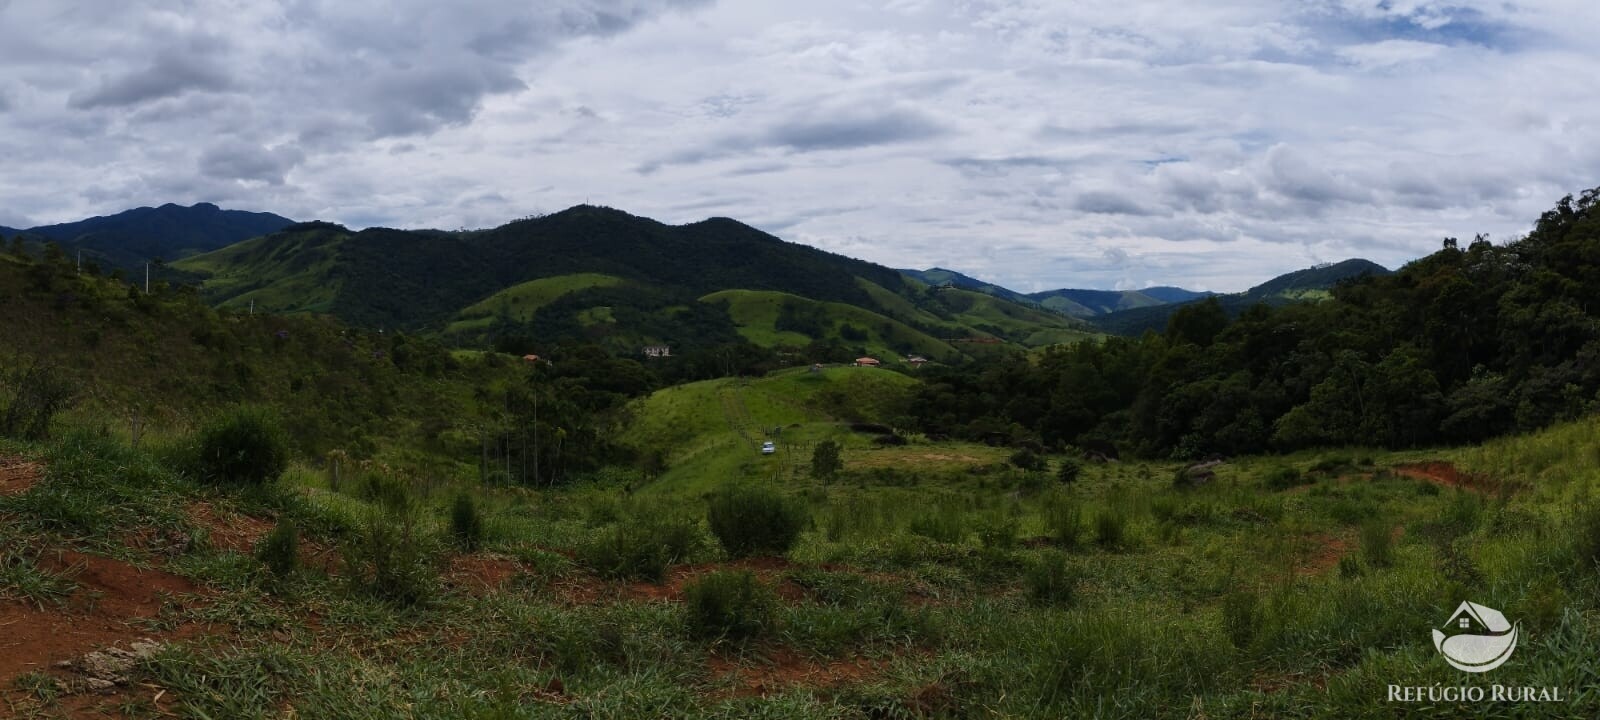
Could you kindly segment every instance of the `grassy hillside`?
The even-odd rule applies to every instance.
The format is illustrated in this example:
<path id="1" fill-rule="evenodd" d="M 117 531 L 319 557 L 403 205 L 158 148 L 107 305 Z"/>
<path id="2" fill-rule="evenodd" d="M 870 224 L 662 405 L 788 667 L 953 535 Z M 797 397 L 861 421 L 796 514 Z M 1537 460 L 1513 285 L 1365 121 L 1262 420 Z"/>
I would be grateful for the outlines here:
<path id="1" fill-rule="evenodd" d="M 845 444 L 847 465 L 869 446 L 866 436 L 850 433 L 848 422 L 890 423 L 904 412 L 907 394 L 917 381 L 899 373 L 873 368 L 829 367 L 817 372 L 804 368 L 781 371 L 759 379 L 729 379 L 698 382 L 664 389 L 638 401 L 630 408 L 634 421 L 624 433 L 623 443 L 642 452 L 660 452 L 665 459 L 667 471 L 647 489 L 654 493 L 677 493 L 708 489 L 723 481 L 736 478 L 772 479 L 788 483 L 802 481 L 809 467 L 811 451 L 818 442 L 829 439 Z M 761 442 L 774 440 L 780 452 L 766 457 L 758 452 Z"/>
<path id="2" fill-rule="evenodd" d="M 1590 659 L 1599 651 L 1600 427 L 1593 419 L 1475 448 L 1387 453 L 1352 450 L 1230 460 L 1198 487 L 1174 487 L 1172 464 L 1088 464 L 1072 484 L 1005 467 L 988 447 L 921 443 L 881 450 L 862 445 L 812 407 L 842 382 L 853 397 L 892 374 L 843 368 L 817 376 L 788 373 L 741 386 L 703 382 L 644 400 L 636 436 L 683 447 L 674 470 L 632 493 L 616 484 L 542 490 L 448 487 L 373 470 L 335 485 L 321 469 L 300 467 L 263 489 L 205 486 L 170 462 L 181 454 L 167 446 L 133 450 L 111 438 L 70 431 L 52 445 L 0 442 L 0 533 L 8 560 L 0 579 L 0 622 L 6 622 L 8 650 L 0 662 L 0 705 L 22 717 L 115 711 L 189 717 L 770 717 L 951 716 L 1161 718 L 1301 718 L 1390 716 L 1389 688 L 1478 685 L 1442 660 L 1429 637 L 1464 599 L 1500 610 L 1520 628 L 1516 654 L 1484 683 L 1561 689 L 1561 702 L 1493 704 L 1506 717 L 1591 717 L 1600 707 Z M 807 521 L 788 552 L 737 559 L 708 531 L 706 493 L 730 479 L 767 479 Z M 718 410 L 729 393 L 739 394 L 753 421 L 785 425 L 779 446 L 827 436 L 846 440 L 845 471 L 831 483 L 779 472 L 785 458 L 720 448 Z M 55 662 L 146 637 L 158 644 L 103 695 L 74 693 L 94 669 L 56 668 Z M 255 553 L 271 530 L 290 521 L 300 528 L 299 567 L 276 573 Z M 452 510 L 462 489 L 476 499 L 482 546 L 468 550 L 453 538 Z M 1459 717 L 1483 710 L 1478 703 L 1447 701 L 1405 708 L 1414 717 Z M 759 600 L 711 592 L 713 573 L 730 573 Z M 752 623 L 734 626 L 707 607 L 731 608 Z M 405 559 L 394 574 L 372 572 L 381 559 Z"/>
<path id="3" fill-rule="evenodd" d="M 504 289 L 462 310 L 447 328 L 448 333 L 485 328 L 499 317 L 517 323 L 531 322 L 538 310 L 563 296 L 583 289 L 614 286 L 624 282 L 621 278 L 595 273 L 581 273 L 529 281 Z"/>
<path id="4" fill-rule="evenodd" d="M 918 354 L 933 360 L 954 361 L 962 354 L 948 344 L 900 322 L 852 305 L 840 303 L 823 303 L 784 293 L 737 290 L 728 290 L 704 296 L 702 302 L 727 304 L 729 313 L 742 335 L 754 343 L 765 346 L 783 345 L 802 346 L 814 340 L 828 341 L 851 347 L 860 347 L 884 361 L 895 361 L 912 354 Z M 786 304 L 795 312 L 807 317 L 809 324 L 816 328 L 813 335 L 777 329 L 779 316 Z"/>

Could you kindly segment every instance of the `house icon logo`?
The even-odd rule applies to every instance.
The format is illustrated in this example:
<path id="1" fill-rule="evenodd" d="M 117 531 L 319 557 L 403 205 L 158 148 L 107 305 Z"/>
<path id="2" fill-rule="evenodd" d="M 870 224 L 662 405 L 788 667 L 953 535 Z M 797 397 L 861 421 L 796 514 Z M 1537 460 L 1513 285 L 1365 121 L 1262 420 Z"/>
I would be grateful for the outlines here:
<path id="1" fill-rule="evenodd" d="M 1453 667 L 1466 672 L 1480 673 L 1495 669 L 1508 660 L 1515 648 L 1518 640 L 1518 627 L 1512 625 L 1500 611 L 1468 601 L 1461 604 L 1443 628 L 1432 630 L 1435 647 Z"/>

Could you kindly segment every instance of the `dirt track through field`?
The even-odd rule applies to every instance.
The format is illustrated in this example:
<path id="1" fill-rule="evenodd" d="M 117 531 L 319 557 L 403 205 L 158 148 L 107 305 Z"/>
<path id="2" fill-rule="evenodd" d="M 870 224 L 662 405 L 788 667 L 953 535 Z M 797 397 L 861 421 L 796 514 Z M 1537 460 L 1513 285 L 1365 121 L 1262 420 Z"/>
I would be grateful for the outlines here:
<path id="1" fill-rule="evenodd" d="M 1449 462 L 1443 461 L 1428 461 L 1397 465 L 1393 468 L 1395 473 L 1399 475 L 1448 487 L 1452 487 L 1480 492 L 1487 492 L 1495 489 L 1494 484 L 1484 477 L 1462 472 Z"/>
<path id="2" fill-rule="evenodd" d="M 37 464 L 18 457 L 0 457 L 0 496 L 21 494 L 36 484 L 43 474 L 43 467 Z"/>

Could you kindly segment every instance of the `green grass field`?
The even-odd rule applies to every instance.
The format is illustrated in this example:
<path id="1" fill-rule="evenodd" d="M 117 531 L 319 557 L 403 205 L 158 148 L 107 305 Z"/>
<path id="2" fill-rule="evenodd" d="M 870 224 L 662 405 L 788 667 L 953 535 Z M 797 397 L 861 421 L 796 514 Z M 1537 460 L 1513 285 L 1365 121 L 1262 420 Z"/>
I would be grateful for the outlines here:
<path id="1" fill-rule="evenodd" d="M 961 357 L 961 353 L 949 344 L 901 322 L 855 306 L 841 303 L 823 303 L 784 293 L 767 291 L 727 290 L 701 297 L 702 302 L 728 302 L 730 314 L 742 336 L 754 343 L 766 346 L 784 345 L 801 346 L 815 339 L 829 340 L 853 346 L 861 345 L 870 353 L 887 360 L 895 360 L 909 354 L 919 354 L 930 359 L 951 360 Z M 783 303 L 793 303 L 820 312 L 825 319 L 826 335 L 821 338 L 811 338 L 795 332 L 781 332 L 774 327 Z M 864 333 L 865 341 L 852 341 L 842 337 L 841 328 L 847 324 Z"/>
<path id="2" fill-rule="evenodd" d="M 461 487 L 367 471 L 333 486 L 324 470 L 300 466 L 264 490 L 207 489 L 180 471 L 181 446 L 139 449 L 77 431 L 47 445 L 0 444 L 0 451 L 32 457 L 46 469 L 32 488 L 0 497 L 1 532 L 14 559 L 0 573 L 0 618 L 45 622 L 74 613 L 71 599 L 85 592 L 122 593 L 34 558 L 63 548 L 145 566 L 163 583 L 187 586 L 126 633 L 163 642 L 163 650 L 133 668 L 133 682 L 110 696 L 72 695 L 70 671 L 39 670 L 12 677 L 0 705 L 15 717 L 71 716 L 83 707 L 114 708 L 127 717 L 883 717 L 1587 717 L 1600 708 L 1593 658 L 1600 648 L 1594 553 L 1600 542 L 1600 423 L 1591 420 L 1475 448 L 1397 453 L 1355 450 L 1229 460 L 1202 486 L 1175 488 L 1171 463 L 1087 464 L 1074 484 L 1008 467 L 998 449 L 918 441 L 891 449 L 862 446 L 815 408 L 834 387 L 872 377 L 854 391 L 890 393 L 878 371 L 835 368 L 818 377 L 790 371 L 743 385 L 719 381 L 674 388 L 645 400 L 638 439 L 685 445 L 681 468 L 632 493 L 609 481 L 560 489 L 476 488 L 484 545 L 471 553 L 451 545 L 450 501 Z M 730 558 L 706 526 L 706 496 L 727 480 L 776 487 L 807 520 L 787 554 Z M 729 432 L 719 396 L 739 392 L 751 418 L 847 441 L 845 470 L 830 482 L 798 474 L 769 483 L 763 459 L 743 448 L 720 457 Z M 1449 668 L 1427 635 L 1464 599 L 1499 609 L 1518 622 L 1524 639 L 1507 665 L 1480 680 Z M 1387 686 L 1468 686 L 1486 683 L 1562 689 L 1562 704 L 1390 703 Z M 756 619 L 737 636 L 706 634 L 700 601 L 709 572 L 749 572 L 761 604 L 729 606 Z M 274 576 L 251 554 L 262 533 L 290 518 L 302 529 L 302 567 Z M 366 537 L 397 526 L 401 565 L 374 577 Z M 199 538 L 177 550 L 127 543 L 130 536 Z M 398 506 L 388 490 L 397 481 L 408 499 Z"/>

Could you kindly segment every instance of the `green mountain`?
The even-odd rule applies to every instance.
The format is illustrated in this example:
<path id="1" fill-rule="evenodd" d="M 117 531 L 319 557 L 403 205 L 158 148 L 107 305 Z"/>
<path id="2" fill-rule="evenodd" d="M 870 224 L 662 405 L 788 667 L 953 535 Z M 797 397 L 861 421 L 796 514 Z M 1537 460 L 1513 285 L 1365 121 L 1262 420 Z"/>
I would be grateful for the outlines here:
<path id="1" fill-rule="evenodd" d="M 1313 300 L 1327 297 L 1327 290 L 1342 281 L 1367 275 L 1380 276 L 1392 274 L 1387 268 L 1364 259 L 1351 259 L 1337 263 L 1322 265 L 1281 275 L 1241 293 L 1214 295 L 1229 316 L 1235 316 L 1256 303 L 1279 305 L 1299 300 Z M 1102 331 L 1116 335 L 1137 336 L 1148 330 L 1160 332 L 1166 327 L 1168 319 L 1179 309 L 1202 299 L 1123 310 L 1092 318 L 1090 322 Z"/>
<path id="2" fill-rule="evenodd" d="M 900 269 L 899 272 L 928 285 L 936 287 L 951 287 L 983 293 L 1026 305 L 1035 305 L 1036 301 L 1023 294 L 998 285 L 979 280 L 956 271 L 936 267 L 925 270 Z"/>
<path id="3" fill-rule="evenodd" d="M 1193 291 L 1182 288 L 1169 286 L 1154 286 L 1137 291 L 1143 295 L 1156 299 L 1164 303 L 1178 303 L 1205 298 L 1215 294 L 1211 292 Z"/>
<path id="4" fill-rule="evenodd" d="M 37 239 L 53 240 L 69 251 L 84 250 L 85 261 L 93 261 L 103 267 L 132 269 L 150 260 L 159 259 L 167 261 L 221 248 L 248 239 L 276 231 L 293 224 L 293 220 L 270 213 L 224 210 L 208 202 L 186 207 L 168 203 L 159 207 L 143 207 L 68 223 L 33 227 L 22 232 Z M 17 232 L 6 230 L 8 236 Z"/>
<path id="5" fill-rule="evenodd" d="M 1163 301 L 1136 291 L 1089 290 L 1085 289 L 1059 289 L 1030 294 L 1026 297 L 1046 307 L 1078 317 L 1092 317 L 1122 310 L 1160 305 Z"/>
<path id="6" fill-rule="evenodd" d="M 957 358 L 971 355 L 969 339 L 1030 347 L 1093 334 L 1079 322 L 1004 298 L 934 288 L 885 267 L 785 241 L 725 217 L 675 227 L 608 208 L 579 206 L 561 212 L 475 232 L 409 231 L 380 228 L 355 231 L 329 223 L 305 223 L 171 264 L 164 278 L 200 285 L 203 297 L 220 306 L 282 312 L 327 312 L 355 325 L 431 333 L 465 346 L 518 339 L 533 349 L 571 338 L 598 342 L 617 351 L 636 352 L 641 345 L 704 347 L 745 339 L 765 346 L 831 344 L 833 355 L 873 351 Z"/>

